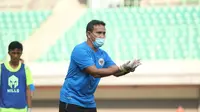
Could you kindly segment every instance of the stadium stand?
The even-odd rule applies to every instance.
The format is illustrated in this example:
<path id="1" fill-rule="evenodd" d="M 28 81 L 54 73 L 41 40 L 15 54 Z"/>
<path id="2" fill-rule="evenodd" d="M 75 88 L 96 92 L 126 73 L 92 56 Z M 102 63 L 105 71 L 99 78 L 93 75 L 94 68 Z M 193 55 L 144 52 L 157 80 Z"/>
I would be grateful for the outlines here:
<path id="1" fill-rule="evenodd" d="M 96 98 L 99 99 L 146 99 L 199 99 L 200 69 L 200 45 L 200 10 L 199 6 L 167 6 L 163 7 L 159 6 L 147 7 L 152 2 L 145 4 L 145 7 L 131 7 L 135 5 L 135 1 L 132 5 L 130 2 L 123 5 L 128 7 L 97 9 L 87 9 L 80 7 L 75 3 L 71 3 L 70 0 L 63 0 L 60 4 L 62 7 L 57 4 L 49 5 L 54 9 L 46 11 L 26 11 L 14 12 L 8 11 L 0 12 L 0 61 L 6 56 L 7 51 L 6 51 L 8 43 L 12 40 L 18 40 L 24 43 L 25 47 L 24 54 L 28 54 L 27 56 L 30 60 L 25 58 L 25 63 L 29 65 L 32 71 L 35 84 L 37 90 L 34 95 L 34 100 L 57 100 L 59 97 L 59 89 L 66 75 L 70 57 L 70 54 L 74 46 L 86 39 L 85 32 L 86 24 L 92 19 L 101 19 L 107 23 L 107 37 L 104 49 L 109 52 L 110 56 L 119 64 L 129 59 L 137 58 L 141 58 L 143 65 L 137 69 L 136 73 L 119 78 L 112 77 L 103 78 L 96 93 Z M 194 5 L 200 2 L 193 0 L 194 2 L 184 0 L 183 2 L 173 4 L 176 5 L 185 4 L 189 2 Z M 31 4 L 30 9 L 35 9 L 41 1 L 41 0 Z M 83 5 L 87 1 L 80 0 Z M 52 4 L 56 1 L 52 0 Z"/>
<path id="2" fill-rule="evenodd" d="M 11 12 L 7 11 L 7 12 L 2 11 L 1 13 L 0 11 L 0 37 L 1 35 L 0 42 L 1 49 L 0 52 L 0 60 L 1 60 L 5 59 L 7 52 L 7 46 L 9 43 L 9 42 L 13 40 L 24 41 L 29 38 L 30 35 L 38 28 L 39 28 L 43 21 L 45 21 L 47 17 L 51 15 L 51 11 L 31 11 L 15 12 Z"/>
<path id="3" fill-rule="evenodd" d="M 54 62 L 69 60 L 70 54 L 71 51 L 76 44 L 85 40 L 85 27 L 88 21 L 92 19 L 99 19 L 104 20 L 107 24 L 107 38 L 106 43 L 104 47 L 107 51 L 111 53 L 110 55 L 116 60 L 124 61 L 125 60 L 131 59 L 133 55 L 139 57 L 143 60 L 168 60 L 175 59 L 180 60 L 191 59 L 200 59 L 200 52 L 198 52 L 200 49 L 199 43 L 200 19 L 200 7 L 176 7 L 172 8 L 168 7 L 160 8 L 126 8 L 98 10 L 88 10 L 85 15 L 82 16 L 71 29 L 66 31 L 62 37 L 58 40 L 55 45 L 51 46 L 48 52 L 41 57 L 38 61 L 56 61 Z M 127 51 L 131 48 L 131 52 L 119 53 L 119 51 Z"/>

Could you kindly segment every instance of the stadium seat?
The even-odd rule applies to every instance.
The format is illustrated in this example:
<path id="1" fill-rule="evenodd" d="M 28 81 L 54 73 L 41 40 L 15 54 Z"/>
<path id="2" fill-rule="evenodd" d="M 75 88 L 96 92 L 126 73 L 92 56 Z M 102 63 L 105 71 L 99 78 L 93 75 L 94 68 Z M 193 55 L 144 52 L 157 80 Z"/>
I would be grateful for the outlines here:
<path id="1" fill-rule="evenodd" d="M 71 51 L 75 45 L 81 42 L 86 39 L 85 34 L 85 29 L 87 22 L 93 19 L 99 19 L 104 21 L 108 24 L 106 26 L 107 32 L 107 39 L 105 44 L 104 49 L 109 52 L 110 56 L 115 60 L 124 60 L 131 59 L 135 57 L 138 57 L 144 60 L 166 60 L 175 59 L 179 60 L 188 59 L 200 59 L 200 46 L 199 48 L 200 43 L 199 39 L 200 37 L 200 33 L 199 35 L 200 28 L 199 24 L 200 20 L 200 7 L 153 7 L 151 8 L 125 8 L 92 10 L 88 10 L 86 14 L 81 17 L 78 22 L 59 39 L 56 44 L 51 47 L 48 52 L 41 56 L 42 57 L 36 61 L 64 61 L 69 60 Z M 52 58 L 44 58 L 50 56 Z"/>
<path id="2" fill-rule="evenodd" d="M 38 28 L 43 21 L 51 14 L 51 11 L 26 11 L 22 12 L 0 12 L 0 49 L 0 60 L 3 60 L 5 57 L 7 53 L 7 47 L 10 42 L 14 40 L 22 41 L 28 38 L 31 33 L 37 28 Z"/>

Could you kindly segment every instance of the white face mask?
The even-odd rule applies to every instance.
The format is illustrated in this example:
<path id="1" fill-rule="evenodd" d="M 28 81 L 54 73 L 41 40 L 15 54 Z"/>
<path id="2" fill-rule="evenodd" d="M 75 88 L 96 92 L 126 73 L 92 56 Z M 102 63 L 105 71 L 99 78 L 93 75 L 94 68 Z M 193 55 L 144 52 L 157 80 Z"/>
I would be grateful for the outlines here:
<path id="1" fill-rule="evenodd" d="M 99 47 L 103 46 L 103 45 L 105 41 L 105 39 L 103 38 L 96 38 L 95 41 L 92 42 L 95 48 L 99 48 Z"/>

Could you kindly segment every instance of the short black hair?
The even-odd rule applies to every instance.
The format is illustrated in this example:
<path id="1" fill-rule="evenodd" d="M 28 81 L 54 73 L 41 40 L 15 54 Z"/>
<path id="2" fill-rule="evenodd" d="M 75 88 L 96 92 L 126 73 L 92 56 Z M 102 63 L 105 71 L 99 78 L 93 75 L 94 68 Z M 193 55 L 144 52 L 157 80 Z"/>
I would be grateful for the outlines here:
<path id="1" fill-rule="evenodd" d="M 97 20 L 91 20 L 87 25 L 86 29 L 86 33 L 88 31 L 93 31 L 94 27 L 94 25 L 101 25 L 105 26 L 106 25 L 103 21 Z"/>
<path id="2" fill-rule="evenodd" d="M 16 49 L 16 48 L 22 50 L 23 52 L 23 46 L 20 42 L 16 41 L 12 41 L 9 45 L 8 47 L 8 51 L 10 51 Z"/>

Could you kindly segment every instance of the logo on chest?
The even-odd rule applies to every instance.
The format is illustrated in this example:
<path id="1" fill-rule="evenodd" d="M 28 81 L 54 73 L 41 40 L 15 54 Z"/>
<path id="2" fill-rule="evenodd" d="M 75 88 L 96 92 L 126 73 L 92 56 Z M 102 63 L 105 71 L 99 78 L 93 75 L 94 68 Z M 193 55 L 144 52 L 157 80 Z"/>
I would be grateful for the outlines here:
<path id="1" fill-rule="evenodd" d="M 11 93 L 19 93 L 19 89 L 17 89 L 18 85 L 19 85 L 19 81 L 18 77 L 17 77 L 14 75 L 13 75 L 9 77 L 8 80 L 8 86 L 11 88 L 6 90 L 8 91 L 6 92 Z"/>
<path id="2" fill-rule="evenodd" d="M 104 66 L 104 64 L 105 62 L 103 58 L 99 58 L 98 62 L 100 66 Z"/>

